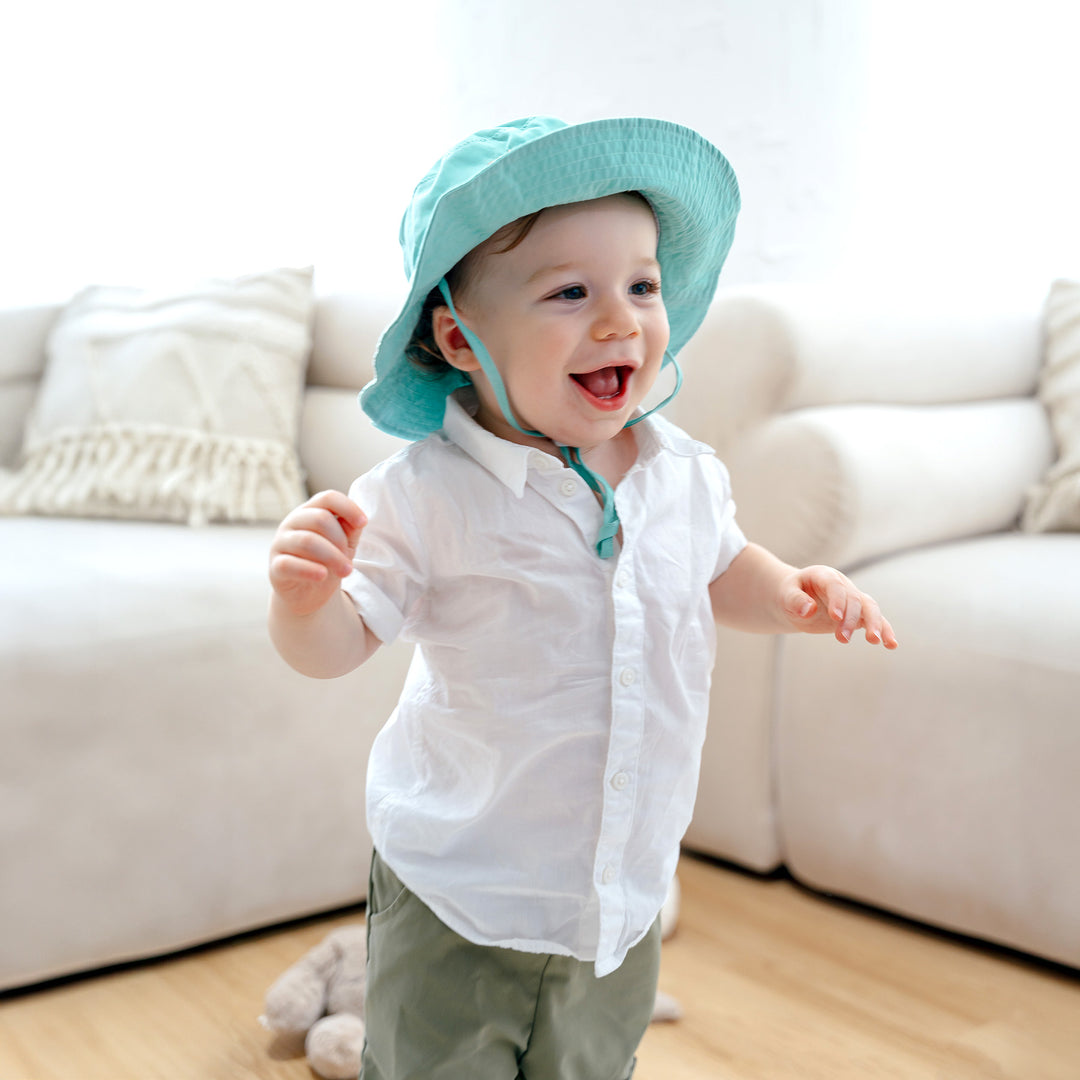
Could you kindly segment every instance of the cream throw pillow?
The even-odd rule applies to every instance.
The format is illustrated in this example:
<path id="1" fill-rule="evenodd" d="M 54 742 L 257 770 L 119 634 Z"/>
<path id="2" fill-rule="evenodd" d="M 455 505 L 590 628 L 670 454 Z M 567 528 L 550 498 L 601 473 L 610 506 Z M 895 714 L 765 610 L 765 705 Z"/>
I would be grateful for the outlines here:
<path id="1" fill-rule="evenodd" d="M 193 525 L 214 521 L 276 521 L 306 497 L 296 447 L 313 307 L 311 269 L 280 269 L 231 281 L 211 281 L 183 293 L 157 294 L 129 288 L 91 287 L 65 307 L 48 341 L 46 370 L 27 424 L 20 469 L 0 477 L 0 512 L 185 521 Z"/>
<path id="2" fill-rule="evenodd" d="M 1045 309 L 1045 360 L 1039 386 L 1039 396 L 1048 412 L 1059 455 L 1041 483 L 1031 491 L 1023 517 L 1023 529 L 1034 532 L 1080 530 L 1080 282 L 1058 280 L 1052 285 Z"/>

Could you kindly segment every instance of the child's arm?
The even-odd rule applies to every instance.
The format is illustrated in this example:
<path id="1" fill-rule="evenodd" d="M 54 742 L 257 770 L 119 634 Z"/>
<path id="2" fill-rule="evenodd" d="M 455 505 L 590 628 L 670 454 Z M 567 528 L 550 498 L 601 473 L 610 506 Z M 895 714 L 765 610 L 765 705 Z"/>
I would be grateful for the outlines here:
<path id="1" fill-rule="evenodd" d="M 867 642 L 884 644 L 887 649 L 895 649 L 898 643 L 889 622 L 882 616 L 876 602 L 837 570 L 822 565 L 798 569 L 783 562 L 758 545 L 751 543 L 746 546 L 723 573 L 710 584 L 710 594 L 714 615 L 719 622 L 737 629 L 767 633 L 792 632 L 833 633 L 840 642 L 847 643 L 858 628 L 864 628 Z"/>
<path id="2" fill-rule="evenodd" d="M 341 581 L 352 572 L 352 558 L 367 519 L 358 505 L 339 491 L 325 491 L 308 500 L 285 518 L 275 534 L 270 553 L 270 580 L 273 588 L 269 617 L 270 636 L 279 653 L 292 667 L 306 675 L 318 678 L 333 678 L 349 672 L 367 660 L 381 643 L 367 628 L 341 587 Z"/>

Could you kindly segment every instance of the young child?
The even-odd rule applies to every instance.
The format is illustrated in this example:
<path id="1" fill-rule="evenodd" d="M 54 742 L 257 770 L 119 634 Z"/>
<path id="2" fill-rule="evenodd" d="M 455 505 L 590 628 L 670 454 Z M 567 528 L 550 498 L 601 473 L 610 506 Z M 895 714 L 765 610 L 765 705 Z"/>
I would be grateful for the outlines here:
<path id="1" fill-rule="evenodd" d="M 661 120 L 619 119 L 570 126 L 546 117 L 480 132 L 452 149 L 418 185 L 401 227 L 411 290 L 401 313 L 383 335 L 362 404 L 378 427 L 416 442 L 356 481 L 349 494 L 320 492 L 283 521 L 271 549 L 271 635 L 282 656 L 299 671 L 323 679 L 348 672 L 399 635 L 417 645 L 399 706 L 374 743 L 367 778 L 368 824 L 375 843 L 369 898 L 369 992 L 362 1080 L 624 1080 L 654 1001 L 659 959 L 659 915 L 694 804 L 714 648 L 714 620 L 749 631 L 831 633 L 844 643 L 861 627 L 868 641 L 896 647 L 893 631 L 872 600 L 835 569 L 790 567 L 744 538 L 736 524 L 727 474 L 710 449 L 639 406 L 703 319 L 732 239 L 739 198 L 734 174 L 719 151 L 693 131 Z"/>

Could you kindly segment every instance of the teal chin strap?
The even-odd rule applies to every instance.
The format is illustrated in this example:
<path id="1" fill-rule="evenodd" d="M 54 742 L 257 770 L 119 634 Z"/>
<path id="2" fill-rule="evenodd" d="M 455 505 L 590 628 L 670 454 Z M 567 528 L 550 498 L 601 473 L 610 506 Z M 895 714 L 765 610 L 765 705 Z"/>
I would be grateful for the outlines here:
<path id="1" fill-rule="evenodd" d="M 608 559 L 614 556 L 616 538 L 620 528 L 613 489 L 607 481 L 583 463 L 579 449 L 555 443 L 568 467 L 581 476 L 591 490 L 599 496 L 602 502 L 603 519 L 595 547 L 600 558 Z M 518 421 L 513 411 L 502 379 L 488 351 L 481 340 L 458 317 L 446 278 L 441 278 L 438 287 L 451 313 L 494 391 L 503 416 L 510 425 L 526 436 L 538 438 L 550 438 L 543 433 L 525 428 Z M 665 352 L 665 358 L 675 369 L 676 385 L 670 394 L 660 403 L 648 411 L 627 421 L 624 427 L 628 428 L 640 422 L 668 404 L 681 389 L 683 378 L 681 367 L 670 353 Z"/>
<path id="2" fill-rule="evenodd" d="M 605 559 L 613 557 L 615 553 L 615 540 L 620 528 L 620 523 L 615 505 L 614 491 L 606 480 L 583 463 L 579 449 L 557 444 L 559 451 L 568 466 L 580 475 L 586 483 L 602 499 L 603 519 L 595 545 L 599 557 Z"/>
<path id="3" fill-rule="evenodd" d="M 459 317 L 452 300 L 449 287 L 445 277 L 439 280 L 438 286 L 446 302 L 453 317 L 478 361 L 485 375 L 491 384 L 504 417 L 513 427 L 521 433 L 531 437 L 546 438 L 543 433 L 526 429 L 517 420 L 511 407 L 503 381 L 488 351 L 482 342 L 464 323 Z"/>

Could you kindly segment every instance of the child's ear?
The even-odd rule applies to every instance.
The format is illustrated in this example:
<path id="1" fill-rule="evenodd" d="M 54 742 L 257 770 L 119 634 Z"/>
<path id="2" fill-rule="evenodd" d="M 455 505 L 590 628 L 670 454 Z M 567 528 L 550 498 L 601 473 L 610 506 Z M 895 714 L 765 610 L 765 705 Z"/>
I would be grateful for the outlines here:
<path id="1" fill-rule="evenodd" d="M 458 324 L 451 313 L 448 306 L 441 306 L 434 309 L 432 316 L 432 325 L 433 337 L 442 355 L 451 366 L 463 371 L 474 371 L 480 369 L 480 365 L 476 358 Z"/>

